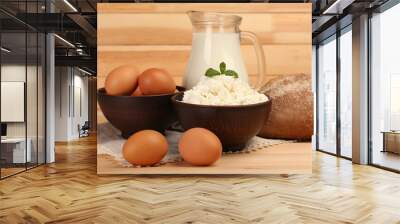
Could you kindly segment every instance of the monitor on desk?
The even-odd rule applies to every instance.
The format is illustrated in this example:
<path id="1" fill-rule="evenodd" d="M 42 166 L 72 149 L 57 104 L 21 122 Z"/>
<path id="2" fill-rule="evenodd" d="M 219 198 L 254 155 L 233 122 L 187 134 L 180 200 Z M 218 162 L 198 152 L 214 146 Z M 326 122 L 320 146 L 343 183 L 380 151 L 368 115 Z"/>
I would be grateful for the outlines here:
<path id="1" fill-rule="evenodd" d="M 7 136 L 7 124 L 5 123 L 1 123 L 1 137 L 3 138 Z"/>

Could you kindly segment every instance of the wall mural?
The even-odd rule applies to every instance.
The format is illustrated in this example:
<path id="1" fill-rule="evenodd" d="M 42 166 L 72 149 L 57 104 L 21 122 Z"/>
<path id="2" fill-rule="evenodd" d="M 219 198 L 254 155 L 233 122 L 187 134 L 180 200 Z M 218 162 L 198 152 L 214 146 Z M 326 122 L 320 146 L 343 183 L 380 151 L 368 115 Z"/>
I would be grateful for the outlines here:
<path id="1" fill-rule="evenodd" d="M 312 160 L 310 139 L 313 133 L 313 94 L 311 90 L 311 4 L 269 4 L 265 3 L 249 4 L 105 4 L 98 4 L 98 164 L 98 174 L 235 174 L 310 173 Z"/>

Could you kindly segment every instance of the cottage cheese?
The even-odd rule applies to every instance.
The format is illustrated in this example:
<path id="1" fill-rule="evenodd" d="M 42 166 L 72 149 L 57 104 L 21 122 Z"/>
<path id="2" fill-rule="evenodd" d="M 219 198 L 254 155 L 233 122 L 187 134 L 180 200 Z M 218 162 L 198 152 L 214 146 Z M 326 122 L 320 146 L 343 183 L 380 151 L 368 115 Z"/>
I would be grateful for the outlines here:
<path id="1" fill-rule="evenodd" d="M 268 101 L 268 97 L 263 94 L 259 93 L 255 90 L 250 87 L 247 83 L 239 79 L 224 75 L 220 75 L 211 78 L 204 76 L 200 82 L 195 86 L 189 90 L 184 93 L 183 102 L 194 104 L 209 105 L 243 105 L 254 104 L 263 102 Z"/>

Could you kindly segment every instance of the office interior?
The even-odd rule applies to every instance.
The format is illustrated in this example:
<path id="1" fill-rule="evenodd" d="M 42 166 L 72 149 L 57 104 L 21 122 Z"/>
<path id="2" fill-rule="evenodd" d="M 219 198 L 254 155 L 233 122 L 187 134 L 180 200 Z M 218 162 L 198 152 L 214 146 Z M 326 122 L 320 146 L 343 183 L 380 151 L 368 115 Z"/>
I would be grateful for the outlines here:
<path id="1" fill-rule="evenodd" d="M 380 193 L 397 194 L 398 185 L 390 178 L 396 179 L 400 170 L 400 67 L 399 59 L 400 45 L 400 31 L 398 27 L 400 19 L 400 0 L 259 0 L 245 1 L 241 0 L 221 1 L 227 3 L 312 3 L 312 55 L 314 105 L 314 134 L 312 138 L 313 154 L 313 177 L 289 176 L 288 189 L 297 182 L 309 184 L 313 178 L 317 182 L 319 190 L 326 192 L 320 197 L 352 191 L 374 202 L 387 199 Z M 87 152 L 85 144 L 91 142 L 90 150 L 95 152 L 97 110 L 96 95 L 97 52 L 96 45 L 96 4 L 104 2 L 111 3 L 185 3 L 191 1 L 144 0 L 1 0 L 0 5 L 0 54 L 1 108 L 0 183 L 22 176 L 27 177 L 36 170 L 44 169 L 51 174 L 62 157 L 62 172 L 75 172 L 76 163 L 70 158 L 80 158 L 79 162 L 95 159 L 95 155 L 81 154 L 77 157 L 74 152 Z M 381 219 L 382 223 L 395 223 L 399 221 L 398 213 L 387 211 L 400 205 L 388 200 L 394 205 L 377 210 L 382 216 L 395 218 Z M 357 219 L 350 220 L 342 218 L 349 214 L 344 210 L 343 214 L 327 215 L 328 218 L 336 217 L 332 222 L 363 223 Z M 316 215 L 316 219 L 325 220 L 315 212 L 308 212 L 311 206 L 306 206 L 304 220 Z M 288 177 L 284 176 L 273 177 L 273 185 Z M 139 186 L 155 186 L 156 180 L 147 185 L 141 178 Z M 106 180 L 99 177 L 92 185 L 96 186 Z M 149 195 L 158 193 L 157 189 L 150 192 L 142 190 L 136 192 L 145 192 Z M 90 168 L 84 168 L 95 173 L 95 160 Z M 205 190 L 213 184 L 203 180 Z M 123 186 L 128 185 L 122 177 L 117 177 Z M 356 182 L 364 178 L 369 179 L 363 183 Z M 280 198 L 290 198 L 291 192 L 285 192 L 289 194 Z M 307 204 L 311 198 L 304 198 L 303 202 Z M 362 205 L 356 201 L 352 208 Z M 84 173 L 81 178 L 91 175 Z M 67 183 L 79 182 L 75 179 Z M 72 147 L 66 147 L 73 141 Z"/>

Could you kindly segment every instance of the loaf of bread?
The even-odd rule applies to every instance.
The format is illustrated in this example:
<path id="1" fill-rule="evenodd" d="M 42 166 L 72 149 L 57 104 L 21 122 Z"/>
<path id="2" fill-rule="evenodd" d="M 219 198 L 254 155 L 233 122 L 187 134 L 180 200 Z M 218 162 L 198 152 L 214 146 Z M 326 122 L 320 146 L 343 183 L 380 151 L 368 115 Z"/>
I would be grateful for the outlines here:
<path id="1" fill-rule="evenodd" d="M 313 95 L 311 85 L 311 75 L 300 74 L 298 75 L 286 75 L 271 80 L 261 88 L 261 92 L 267 95 L 272 101 L 272 109 L 270 115 L 258 136 L 268 138 L 293 139 L 300 140 L 309 140 L 313 133 Z"/>

